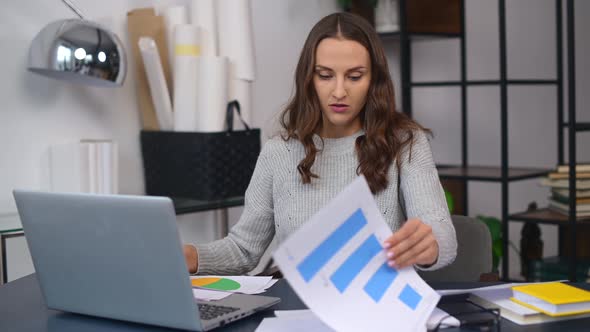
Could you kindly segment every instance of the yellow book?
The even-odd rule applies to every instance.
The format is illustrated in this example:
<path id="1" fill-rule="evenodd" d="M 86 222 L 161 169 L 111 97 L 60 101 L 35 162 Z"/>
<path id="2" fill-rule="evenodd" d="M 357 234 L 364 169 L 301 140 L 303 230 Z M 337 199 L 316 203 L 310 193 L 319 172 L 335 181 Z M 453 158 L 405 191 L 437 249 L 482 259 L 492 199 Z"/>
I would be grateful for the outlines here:
<path id="1" fill-rule="evenodd" d="M 544 313 L 551 316 L 561 316 L 578 314 L 590 312 L 590 292 L 559 282 L 531 284 L 520 286 L 516 286 L 512 287 L 513 293 L 511 300 L 524 306 Z"/>

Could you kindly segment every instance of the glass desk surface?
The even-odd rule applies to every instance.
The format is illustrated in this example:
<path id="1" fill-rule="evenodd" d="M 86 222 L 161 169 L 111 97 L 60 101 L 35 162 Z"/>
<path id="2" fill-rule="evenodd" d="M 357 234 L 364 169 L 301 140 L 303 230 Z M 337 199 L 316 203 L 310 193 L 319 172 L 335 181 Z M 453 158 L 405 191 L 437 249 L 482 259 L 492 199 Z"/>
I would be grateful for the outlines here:
<path id="1" fill-rule="evenodd" d="M 16 232 L 22 231 L 22 225 L 20 221 L 19 215 L 15 212 L 13 213 L 0 213 L 0 234 Z"/>
<path id="2" fill-rule="evenodd" d="M 189 198 L 171 197 L 174 203 L 176 214 L 181 214 L 197 212 L 240 206 L 244 204 L 244 196 L 239 196 L 217 200 L 198 200 Z M 8 213 L 0 213 L 0 234 L 16 232 L 19 232 L 23 230 L 20 218 L 17 212 L 12 212 Z"/>

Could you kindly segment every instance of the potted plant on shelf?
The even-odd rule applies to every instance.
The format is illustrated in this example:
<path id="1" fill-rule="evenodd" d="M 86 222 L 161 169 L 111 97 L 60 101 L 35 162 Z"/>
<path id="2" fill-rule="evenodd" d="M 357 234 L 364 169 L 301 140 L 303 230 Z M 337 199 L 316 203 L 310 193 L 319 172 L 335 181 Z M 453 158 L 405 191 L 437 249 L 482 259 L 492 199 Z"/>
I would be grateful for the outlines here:
<path id="1" fill-rule="evenodd" d="M 492 241 L 492 272 L 497 273 L 499 267 L 499 263 L 503 255 L 502 244 L 502 231 L 501 222 L 498 218 L 480 215 L 476 215 L 476 219 L 486 224 L 490 232 L 491 237 Z"/>

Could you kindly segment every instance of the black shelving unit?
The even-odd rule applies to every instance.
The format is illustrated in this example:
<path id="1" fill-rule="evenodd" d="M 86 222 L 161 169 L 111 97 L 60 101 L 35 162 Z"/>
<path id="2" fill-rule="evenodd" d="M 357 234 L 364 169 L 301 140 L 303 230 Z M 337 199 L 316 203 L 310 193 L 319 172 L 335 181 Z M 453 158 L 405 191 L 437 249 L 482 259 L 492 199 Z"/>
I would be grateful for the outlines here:
<path id="1" fill-rule="evenodd" d="M 407 31 L 406 10 L 406 0 L 399 0 L 400 32 L 381 34 L 382 38 L 394 38 L 399 40 L 400 48 L 402 111 L 412 117 L 412 89 L 424 87 L 460 87 L 461 109 L 461 163 L 457 165 L 438 165 L 441 179 L 462 180 L 463 192 L 467 193 L 468 181 L 500 182 L 501 186 L 501 213 L 503 240 L 502 280 L 509 280 L 509 253 L 508 249 L 509 233 L 508 223 L 512 220 L 560 225 L 568 224 L 570 229 L 571 252 L 574 257 L 569 262 L 570 280 L 575 281 L 576 261 L 576 223 L 587 222 L 590 226 L 590 218 L 576 219 L 575 212 L 568 216 L 557 213 L 549 209 L 542 209 L 509 215 L 509 183 L 516 181 L 544 176 L 551 171 L 550 169 L 528 168 L 515 168 L 509 166 L 508 148 L 508 86 L 531 86 L 548 85 L 556 87 L 557 102 L 558 146 L 558 164 L 564 164 L 564 128 L 568 128 L 568 138 L 570 174 L 570 210 L 575 211 L 575 175 L 576 153 L 575 147 L 576 133 L 590 130 L 590 123 L 575 123 L 575 64 L 574 23 L 574 0 L 566 0 L 568 75 L 568 122 L 564 122 L 564 109 L 563 40 L 563 0 L 555 0 L 556 34 L 556 62 L 557 70 L 555 79 L 509 79 L 507 69 L 506 0 L 498 0 L 500 78 L 496 80 L 467 80 L 465 22 L 465 0 L 460 1 L 461 18 L 459 34 L 422 33 L 416 34 Z M 472 86 L 498 86 L 500 90 L 501 166 L 476 166 L 468 164 L 467 118 L 467 87 Z M 460 42 L 460 80 L 427 82 L 413 82 L 411 76 L 412 39 L 439 39 L 441 38 L 458 38 Z M 463 201 L 466 216 L 468 213 L 468 195 L 464 194 Z"/>
<path id="2" fill-rule="evenodd" d="M 576 281 L 576 271 L 578 266 L 576 229 L 580 226 L 585 227 L 590 226 L 590 217 L 577 218 L 576 211 L 576 171 L 575 166 L 577 162 L 576 149 L 578 133 L 590 130 L 590 123 L 576 123 L 576 87 L 575 34 L 574 0 L 566 0 L 566 12 L 567 60 L 568 98 L 567 103 L 568 121 L 564 121 L 563 98 L 563 87 L 559 86 L 557 127 L 558 137 L 558 164 L 565 164 L 564 129 L 567 128 L 568 157 L 567 163 L 569 167 L 569 208 L 570 212 L 567 216 L 554 212 L 549 209 L 542 209 L 535 211 L 518 213 L 510 216 L 511 220 L 552 224 L 560 226 L 560 241 L 569 241 L 570 249 L 570 256 L 567 260 L 569 266 L 568 273 L 570 281 Z M 562 36 L 562 0 L 556 0 L 556 5 L 558 33 L 558 37 Z M 559 38 L 557 46 L 558 52 L 558 78 L 563 78 L 562 55 L 561 51 L 563 46 L 561 38 Z M 569 227 L 569 239 L 565 238 L 562 234 L 564 224 Z"/>

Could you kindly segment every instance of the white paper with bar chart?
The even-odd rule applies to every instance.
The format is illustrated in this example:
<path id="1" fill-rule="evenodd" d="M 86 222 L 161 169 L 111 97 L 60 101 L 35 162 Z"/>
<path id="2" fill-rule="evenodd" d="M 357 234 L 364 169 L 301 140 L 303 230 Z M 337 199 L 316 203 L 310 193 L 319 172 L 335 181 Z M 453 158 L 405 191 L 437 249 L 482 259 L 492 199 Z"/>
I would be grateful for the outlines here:
<path id="1" fill-rule="evenodd" d="M 422 280 L 412 267 L 397 270 L 388 266 L 382 243 L 393 233 L 385 222 L 368 187 L 365 178 L 361 176 L 349 185 L 296 232 L 280 245 L 273 255 L 276 262 L 294 290 L 310 309 L 325 323 L 337 331 L 387 330 L 406 331 L 425 331 L 428 318 L 441 297 Z"/>

